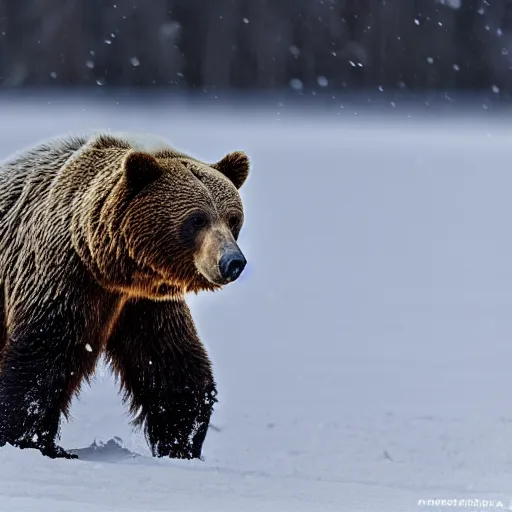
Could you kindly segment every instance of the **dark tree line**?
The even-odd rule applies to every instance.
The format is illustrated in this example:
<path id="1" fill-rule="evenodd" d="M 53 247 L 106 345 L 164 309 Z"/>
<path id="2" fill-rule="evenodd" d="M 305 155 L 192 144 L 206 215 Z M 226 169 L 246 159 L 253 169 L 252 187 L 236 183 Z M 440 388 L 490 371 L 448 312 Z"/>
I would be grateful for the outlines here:
<path id="1" fill-rule="evenodd" d="M 312 89 L 406 88 L 411 89 L 492 89 L 512 92 L 512 0 L 97 0 L 0 0 L 0 83 L 4 86 L 150 86 L 198 89 L 261 89 L 290 87 Z"/>

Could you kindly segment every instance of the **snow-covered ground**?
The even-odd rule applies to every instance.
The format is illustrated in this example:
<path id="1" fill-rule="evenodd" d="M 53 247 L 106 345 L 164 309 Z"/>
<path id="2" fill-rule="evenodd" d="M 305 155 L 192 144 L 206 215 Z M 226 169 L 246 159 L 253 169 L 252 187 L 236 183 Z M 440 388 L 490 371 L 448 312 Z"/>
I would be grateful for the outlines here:
<path id="1" fill-rule="evenodd" d="M 150 131 L 166 136 L 179 148 L 211 162 L 233 149 L 245 149 L 253 160 L 253 173 L 242 191 L 247 219 L 240 242 L 250 264 L 242 278 L 219 293 L 189 298 L 197 325 L 214 361 L 220 399 L 205 446 L 203 463 L 151 459 L 142 435 L 132 432 L 109 371 L 102 365 L 93 384 L 73 404 L 71 422 L 63 425 L 61 444 L 67 448 L 83 448 L 119 436 L 127 449 L 144 456 L 123 460 L 107 448 L 80 461 L 49 460 L 32 451 L 0 448 L 0 511 L 10 512 L 297 511 L 397 512 L 445 510 L 456 507 L 419 505 L 419 500 L 501 500 L 504 508 L 511 506 L 512 489 L 512 128 L 493 120 L 450 119 L 423 121 L 395 115 L 395 120 L 355 116 L 346 110 L 343 116 L 278 115 L 277 111 L 202 110 L 165 105 L 148 106 L 12 100 L 1 102 L 0 157 L 51 135 L 97 128 Z"/>

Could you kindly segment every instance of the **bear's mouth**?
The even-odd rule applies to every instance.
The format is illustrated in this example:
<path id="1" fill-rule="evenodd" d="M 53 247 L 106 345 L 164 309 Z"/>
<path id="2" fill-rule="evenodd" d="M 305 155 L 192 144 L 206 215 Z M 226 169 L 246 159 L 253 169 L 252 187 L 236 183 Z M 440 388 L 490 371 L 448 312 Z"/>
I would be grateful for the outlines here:
<path id="1" fill-rule="evenodd" d="M 195 273 L 192 279 L 185 285 L 184 290 L 185 293 L 198 293 L 202 291 L 216 291 L 221 289 L 222 285 L 209 280 L 198 270 L 196 269 Z"/>

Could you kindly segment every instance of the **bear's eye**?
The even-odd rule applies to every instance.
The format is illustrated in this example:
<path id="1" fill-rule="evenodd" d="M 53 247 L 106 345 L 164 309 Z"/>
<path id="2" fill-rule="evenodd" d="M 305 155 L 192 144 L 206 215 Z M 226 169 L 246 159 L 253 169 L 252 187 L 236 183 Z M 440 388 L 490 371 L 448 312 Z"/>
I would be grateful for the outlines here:
<path id="1" fill-rule="evenodd" d="M 231 215 L 228 219 L 228 225 L 231 230 L 236 230 L 239 226 L 240 221 L 238 216 L 236 215 Z"/>
<path id="2" fill-rule="evenodd" d="M 192 224 L 196 229 L 200 229 L 205 227 L 207 223 L 207 219 L 205 215 L 201 214 L 197 214 L 193 216 L 192 220 Z"/>

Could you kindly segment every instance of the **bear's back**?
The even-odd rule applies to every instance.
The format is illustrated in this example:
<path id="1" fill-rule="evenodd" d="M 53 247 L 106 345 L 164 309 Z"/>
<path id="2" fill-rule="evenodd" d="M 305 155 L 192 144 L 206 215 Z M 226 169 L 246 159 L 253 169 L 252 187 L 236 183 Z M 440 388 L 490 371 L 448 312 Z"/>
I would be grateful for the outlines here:
<path id="1" fill-rule="evenodd" d="M 59 169 L 73 153 L 82 147 L 89 140 L 85 137 L 64 137 L 45 141 L 35 146 L 17 152 L 0 161 L 0 181 L 5 183 L 17 177 L 27 177 L 34 173 Z"/>
<path id="2" fill-rule="evenodd" d="M 0 219 L 18 203 L 22 196 L 29 194 L 31 190 L 37 189 L 41 191 L 48 190 L 56 174 L 69 158 L 87 142 L 87 137 L 67 137 L 46 141 L 35 146 L 19 151 L 0 162 Z"/>

